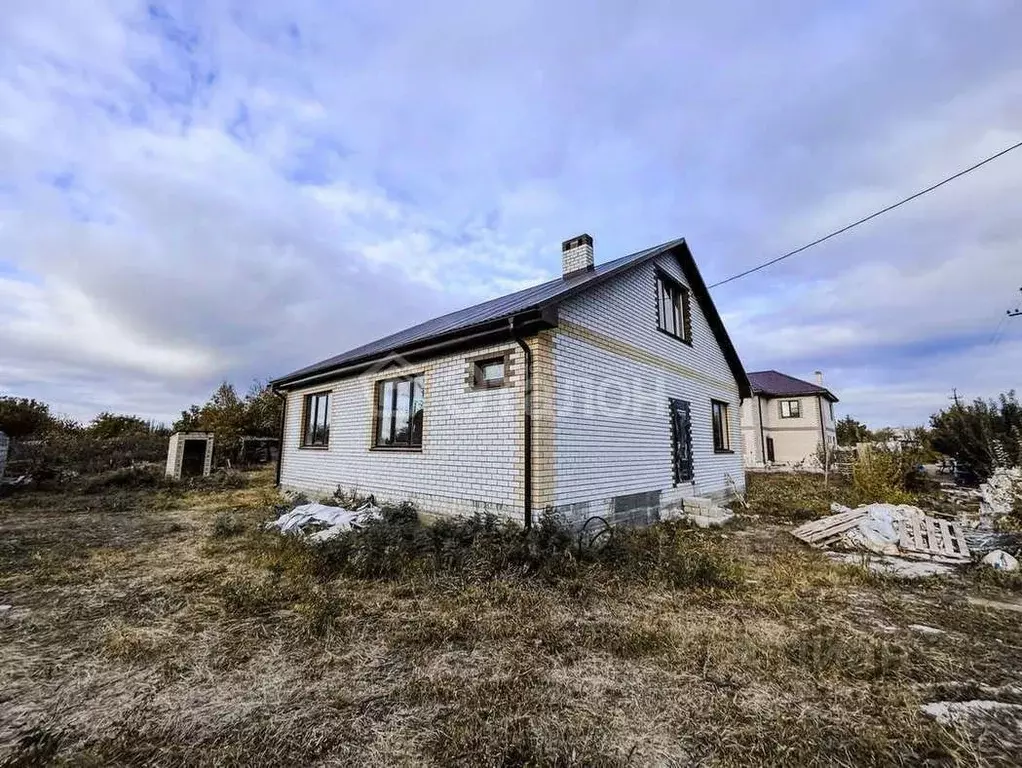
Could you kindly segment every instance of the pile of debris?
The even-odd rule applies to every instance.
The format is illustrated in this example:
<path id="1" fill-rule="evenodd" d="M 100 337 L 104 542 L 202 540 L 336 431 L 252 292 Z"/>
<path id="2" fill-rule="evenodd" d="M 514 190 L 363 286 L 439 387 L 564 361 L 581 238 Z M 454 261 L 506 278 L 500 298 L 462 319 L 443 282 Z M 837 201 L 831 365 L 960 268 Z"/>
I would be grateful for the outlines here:
<path id="1" fill-rule="evenodd" d="M 952 564 L 971 562 L 971 554 L 962 529 L 957 523 L 928 516 L 919 508 L 907 505 L 881 504 L 877 503 L 852 509 L 836 504 L 832 505 L 832 515 L 803 525 L 793 530 L 793 535 L 811 545 L 822 548 L 832 547 L 871 552 L 879 555 L 898 556 Z"/>
<path id="2" fill-rule="evenodd" d="M 836 504 L 831 505 L 833 515 L 801 525 L 791 532 L 795 537 L 817 548 L 842 550 L 880 556 L 869 563 L 874 571 L 899 575 L 918 576 L 950 573 L 950 566 L 966 565 L 982 555 L 982 563 L 1000 570 L 1013 571 L 1019 568 L 1018 560 L 1009 553 L 983 544 L 994 543 L 988 535 L 978 538 L 958 522 L 931 516 L 915 506 L 876 503 L 852 509 Z M 836 555 L 835 559 L 848 561 L 856 555 Z"/>
<path id="3" fill-rule="evenodd" d="M 316 503 L 304 504 L 282 514 L 277 519 L 266 523 L 267 528 L 277 528 L 281 533 L 305 536 L 311 542 L 322 542 L 334 538 L 343 532 L 354 529 L 359 529 L 372 519 L 379 519 L 382 511 L 371 498 L 361 506 L 354 510 Z"/>
<path id="4" fill-rule="evenodd" d="M 982 484 L 979 489 L 981 498 L 979 514 L 979 528 L 987 530 L 995 529 L 997 521 L 1013 512 L 1016 504 L 1022 501 L 1022 468 L 1002 468 L 995 469 L 988 481 Z"/>

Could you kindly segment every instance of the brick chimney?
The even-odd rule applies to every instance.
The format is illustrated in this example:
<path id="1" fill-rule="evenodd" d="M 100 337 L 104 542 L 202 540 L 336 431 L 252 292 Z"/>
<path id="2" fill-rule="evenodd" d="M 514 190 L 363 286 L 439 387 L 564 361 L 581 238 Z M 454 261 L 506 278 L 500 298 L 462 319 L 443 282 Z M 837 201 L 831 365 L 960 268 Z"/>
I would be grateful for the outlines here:
<path id="1" fill-rule="evenodd" d="M 815 380 L 817 385 L 823 387 L 823 372 L 818 369 L 815 373 Z"/>
<path id="2" fill-rule="evenodd" d="M 562 242 L 562 270 L 564 279 L 594 270 L 593 238 L 588 234 L 584 233 L 571 239 Z"/>

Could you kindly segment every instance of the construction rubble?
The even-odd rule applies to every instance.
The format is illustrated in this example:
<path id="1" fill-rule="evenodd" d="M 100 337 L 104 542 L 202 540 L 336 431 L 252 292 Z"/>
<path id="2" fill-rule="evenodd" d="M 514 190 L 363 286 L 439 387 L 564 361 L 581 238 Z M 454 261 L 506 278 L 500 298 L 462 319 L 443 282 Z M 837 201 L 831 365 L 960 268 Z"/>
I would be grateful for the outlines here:
<path id="1" fill-rule="evenodd" d="M 1022 498 L 1022 468 L 1005 468 L 1001 467 L 994 470 L 988 481 L 980 485 L 979 492 L 981 499 L 980 504 L 978 528 L 989 530 L 993 528 L 999 519 L 1012 513 L 1015 503 Z"/>
<path id="2" fill-rule="evenodd" d="M 304 504 L 282 514 L 277 519 L 266 523 L 267 528 L 277 528 L 281 533 L 304 536 L 311 542 L 322 542 L 334 538 L 342 532 L 363 527 L 370 519 L 379 519 L 381 509 L 371 500 L 354 510 L 350 510 L 340 507 L 316 503 Z"/>
<path id="3" fill-rule="evenodd" d="M 795 537 L 815 547 L 844 549 L 951 564 L 971 563 L 972 556 L 961 526 L 957 523 L 928 516 L 920 509 L 914 506 L 877 503 L 852 509 L 836 504 L 832 505 L 832 515 L 800 526 L 791 532 Z"/>

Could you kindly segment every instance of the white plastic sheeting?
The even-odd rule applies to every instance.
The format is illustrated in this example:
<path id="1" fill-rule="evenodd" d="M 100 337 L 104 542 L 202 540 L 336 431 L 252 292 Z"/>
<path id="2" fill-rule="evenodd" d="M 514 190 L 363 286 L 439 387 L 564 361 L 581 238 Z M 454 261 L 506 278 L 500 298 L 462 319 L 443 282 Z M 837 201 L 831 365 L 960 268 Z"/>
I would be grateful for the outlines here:
<path id="1" fill-rule="evenodd" d="M 278 528 L 281 533 L 301 535 L 307 535 L 310 541 L 322 542 L 335 537 L 342 532 L 361 527 L 371 519 L 380 517 L 380 507 L 367 503 L 355 510 L 315 503 L 311 503 L 299 506 L 267 524 L 267 528 Z"/>
<path id="2" fill-rule="evenodd" d="M 899 546 L 901 526 L 906 519 L 921 520 L 926 516 L 921 509 L 907 505 L 898 505 L 875 503 L 858 509 L 866 514 L 859 524 L 844 535 L 853 547 L 885 555 L 897 555 L 901 552 Z"/>

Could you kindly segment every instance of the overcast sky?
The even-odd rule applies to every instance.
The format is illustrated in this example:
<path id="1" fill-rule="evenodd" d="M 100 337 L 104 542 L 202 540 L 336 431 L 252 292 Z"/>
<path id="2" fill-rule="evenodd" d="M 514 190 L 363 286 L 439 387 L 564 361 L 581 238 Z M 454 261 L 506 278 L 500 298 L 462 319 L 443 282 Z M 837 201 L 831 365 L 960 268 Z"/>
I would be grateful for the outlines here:
<path id="1" fill-rule="evenodd" d="M 58 411 L 85 420 L 104 408 L 168 421 L 224 378 L 246 387 L 429 317 L 556 276 L 561 240 L 586 230 L 595 237 L 597 263 L 678 236 L 686 237 L 709 283 L 821 235 L 1022 139 L 1022 4 L 1014 0 L 889 0 L 855 3 L 781 2 L 331 2 L 314 0 L 162 3 L 5 0 L 0 28 L 0 392 L 46 399 Z M 1022 319 L 1002 320 L 1022 299 L 1022 149 L 927 197 L 782 264 L 713 291 L 747 370 L 773 368 L 808 379 L 818 367 L 841 400 L 838 409 L 878 426 L 923 423 L 956 386 L 966 397 L 989 396 L 1022 384 Z"/>

